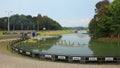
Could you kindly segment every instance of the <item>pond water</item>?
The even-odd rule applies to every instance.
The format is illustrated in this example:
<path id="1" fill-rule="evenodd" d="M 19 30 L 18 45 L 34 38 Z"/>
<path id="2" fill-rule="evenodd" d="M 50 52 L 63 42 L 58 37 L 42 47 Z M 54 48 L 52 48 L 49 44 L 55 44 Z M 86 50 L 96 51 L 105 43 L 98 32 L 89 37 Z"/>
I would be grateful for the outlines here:
<path id="1" fill-rule="evenodd" d="M 78 56 L 120 56 L 120 42 L 101 42 L 93 40 L 91 40 L 91 39 L 87 33 L 86 31 L 80 31 L 77 33 L 69 34 L 65 34 L 60 37 L 56 38 L 51 38 L 40 40 L 39 42 L 35 43 L 19 43 L 20 45 L 16 47 L 18 47 L 22 49 L 30 50 L 38 52 L 50 54 L 63 55 Z"/>
<path id="2" fill-rule="evenodd" d="M 90 38 L 89 35 L 85 34 L 81 34 L 86 31 L 81 31 L 81 32 L 70 34 L 66 34 L 62 35 L 62 37 L 58 40 L 60 41 L 56 42 L 57 43 L 51 46 L 53 47 L 51 47 L 47 50 L 42 50 L 41 52 L 53 54 L 64 55 L 80 56 L 89 56 L 93 55 L 93 53 L 89 47 L 88 46 Z"/>

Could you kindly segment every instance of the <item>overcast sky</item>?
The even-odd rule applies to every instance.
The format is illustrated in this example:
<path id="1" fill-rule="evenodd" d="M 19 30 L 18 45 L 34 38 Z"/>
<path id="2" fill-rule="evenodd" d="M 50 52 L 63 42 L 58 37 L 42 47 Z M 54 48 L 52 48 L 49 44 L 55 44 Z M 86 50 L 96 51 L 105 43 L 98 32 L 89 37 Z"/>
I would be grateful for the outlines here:
<path id="1" fill-rule="evenodd" d="M 6 15 L 8 14 L 4 11 L 13 11 L 9 14 L 11 15 L 16 14 L 23 14 L 28 15 L 37 16 L 37 14 L 47 15 L 48 16 L 60 23 L 63 26 L 69 27 L 82 26 L 87 27 L 90 20 L 93 18 L 94 14 L 95 4 L 99 1 L 101 0 L 1 0 L 0 3 L 0 17 L 8 16 Z"/>

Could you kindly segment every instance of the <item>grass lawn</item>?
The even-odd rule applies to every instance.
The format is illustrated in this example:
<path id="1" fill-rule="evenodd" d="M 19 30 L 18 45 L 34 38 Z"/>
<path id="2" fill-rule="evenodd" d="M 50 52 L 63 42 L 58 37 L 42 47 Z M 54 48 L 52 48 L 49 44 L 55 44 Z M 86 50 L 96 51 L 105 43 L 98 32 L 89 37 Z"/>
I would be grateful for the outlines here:
<path id="1" fill-rule="evenodd" d="M 4 36 L 6 35 L 3 35 L 3 31 L 0 31 L 0 36 Z"/>
<path id="2" fill-rule="evenodd" d="M 3 31 L 0 31 L 0 37 L 3 36 L 10 36 L 14 34 L 3 34 Z"/>
<path id="3" fill-rule="evenodd" d="M 45 31 L 38 31 L 37 34 L 41 34 L 39 35 L 46 36 L 47 35 L 48 36 L 55 35 L 59 35 L 71 33 L 75 33 L 74 32 L 73 30 L 49 30 Z"/>
<path id="4" fill-rule="evenodd" d="M 47 30 L 45 31 L 37 31 L 37 35 L 38 34 L 42 36 L 46 36 L 57 35 L 67 34 L 70 33 L 74 33 L 74 30 Z M 6 34 L 3 34 L 3 31 L 0 31 L 0 37 L 3 36 L 10 36 L 11 34 L 10 35 Z"/>

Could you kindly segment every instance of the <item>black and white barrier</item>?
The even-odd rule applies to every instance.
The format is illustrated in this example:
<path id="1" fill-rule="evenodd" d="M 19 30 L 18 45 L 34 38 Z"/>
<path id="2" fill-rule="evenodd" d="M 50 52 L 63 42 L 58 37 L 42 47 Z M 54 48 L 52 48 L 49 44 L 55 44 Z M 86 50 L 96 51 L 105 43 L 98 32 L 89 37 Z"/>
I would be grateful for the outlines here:
<path id="1" fill-rule="evenodd" d="M 18 52 L 18 48 L 15 48 L 15 51 Z"/>
<path id="2" fill-rule="evenodd" d="M 84 63 L 120 63 L 120 57 L 103 57 L 89 56 L 68 56 L 60 55 L 46 54 L 37 52 L 37 53 L 30 51 L 25 51 L 25 50 L 14 47 L 10 47 L 13 48 L 11 49 L 18 53 L 23 55 L 30 56 L 34 58 L 44 59 L 49 60 L 51 60 L 56 61 L 54 60 L 59 61 L 64 61 L 67 62 L 65 61 L 70 62 Z"/>
<path id="3" fill-rule="evenodd" d="M 76 56 L 71 56 L 73 57 L 69 57 L 68 60 L 70 62 L 81 62 L 82 61 L 82 57 Z"/>
<path id="4" fill-rule="evenodd" d="M 66 56 L 57 56 L 58 58 L 57 59 L 61 60 L 65 60 L 66 58 Z"/>
<path id="5" fill-rule="evenodd" d="M 49 55 L 47 54 L 43 56 L 47 59 L 52 59 L 52 55 Z"/>
<path id="6" fill-rule="evenodd" d="M 72 57 L 72 60 L 75 61 L 80 61 L 81 59 L 81 57 Z"/>
<path id="7" fill-rule="evenodd" d="M 23 54 L 23 50 L 19 50 L 21 54 L 22 52 Z"/>
<path id="8" fill-rule="evenodd" d="M 26 55 L 31 55 L 31 52 L 27 51 L 26 50 Z"/>
<path id="9" fill-rule="evenodd" d="M 113 61 L 114 60 L 113 57 L 105 57 L 105 61 Z"/>
<path id="10" fill-rule="evenodd" d="M 107 57 L 99 56 L 74 56 L 60 55 L 50 54 L 46 53 L 42 53 L 36 50 L 30 51 L 18 48 L 14 46 L 11 46 L 11 49 L 16 52 L 23 55 L 28 56 L 35 58 L 37 58 L 47 60 L 60 61 L 69 62 L 84 63 L 116 63 L 120 64 L 120 57 L 116 57 L 106 56 Z M 15 41 L 14 44 L 18 42 L 16 41 Z"/>

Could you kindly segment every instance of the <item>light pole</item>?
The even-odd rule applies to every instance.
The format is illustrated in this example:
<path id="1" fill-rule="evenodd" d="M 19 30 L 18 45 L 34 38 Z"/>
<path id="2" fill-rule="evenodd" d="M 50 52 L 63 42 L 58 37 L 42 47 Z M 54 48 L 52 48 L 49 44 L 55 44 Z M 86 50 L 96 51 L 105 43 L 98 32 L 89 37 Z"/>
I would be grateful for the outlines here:
<path id="1" fill-rule="evenodd" d="M 12 11 L 5 11 L 8 15 L 8 26 L 7 24 L 8 30 L 9 32 L 10 30 L 10 21 L 9 23 L 10 18 L 9 20 L 10 16 L 9 15 Z"/>

